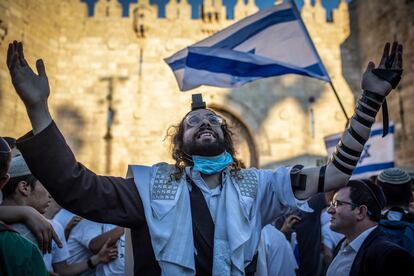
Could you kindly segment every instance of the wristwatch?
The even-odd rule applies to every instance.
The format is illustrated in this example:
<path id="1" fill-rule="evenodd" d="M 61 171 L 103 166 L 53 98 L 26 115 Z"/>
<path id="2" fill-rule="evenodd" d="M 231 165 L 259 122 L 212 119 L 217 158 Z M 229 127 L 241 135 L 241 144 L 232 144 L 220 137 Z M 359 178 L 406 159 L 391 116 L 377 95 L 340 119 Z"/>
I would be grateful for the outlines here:
<path id="1" fill-rule="evenodd" d="M 90 257 L 87 261 L 87 264 L 90 269 L 95 269 L 95 267 L 97 266 L 93 265 L 91 258 Z"/>

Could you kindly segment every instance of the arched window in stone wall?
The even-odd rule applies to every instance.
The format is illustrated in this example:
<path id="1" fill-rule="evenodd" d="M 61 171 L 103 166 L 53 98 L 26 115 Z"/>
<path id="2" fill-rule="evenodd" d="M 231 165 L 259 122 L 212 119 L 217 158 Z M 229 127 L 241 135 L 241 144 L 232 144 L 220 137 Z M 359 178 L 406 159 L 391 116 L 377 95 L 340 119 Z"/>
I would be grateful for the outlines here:
<path id="1" fill-rule="evenodd" d="M 237 152 L 237 158 L 239 158 L 247 168 L 252 167 L 258 167 L 259 165 L 258 153 L 257 150 L 252 133 L 243 121 L 231 112 L 221 107 L 211 106 L 214 111 L 225 119 L 230 128 L 234 135 L 233 136 L 234 145 Z"/>

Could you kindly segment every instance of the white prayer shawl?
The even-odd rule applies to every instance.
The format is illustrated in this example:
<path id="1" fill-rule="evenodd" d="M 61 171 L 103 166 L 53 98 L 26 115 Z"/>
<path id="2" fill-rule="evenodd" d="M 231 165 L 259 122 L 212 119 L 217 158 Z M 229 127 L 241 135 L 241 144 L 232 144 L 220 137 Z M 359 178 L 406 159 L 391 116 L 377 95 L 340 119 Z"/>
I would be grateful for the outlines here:
<path id="1" fill-rule="evenodd" d="M 255 187 L 238 182 L 233 178 L 227 170 L 223 172 L 223 189 L 219 202 L 215 227 L 213 262 L 213 275 L 244 275 L 244 269 L 251 261 L 257 251 L 262 227 L 272 221 L 285 209 L 289 207 L 298 207 L 306 211 L 311 211 L 305 202 L 296 200 L 291 187 L 289 169 L 282 167 L 275 171 L 251 169 L 242 171 L 244 178 L 244 182 L 257 183 Z M 160 163 L 151 167 L 141 166 L 129 166 L 129 176 L 133 175 L 136 186 L 143 203 L 146 220 L 148 225 L 155 257 L 161 267 L 162 275 L 195 275 L 194 247 L 189 190 L 191 186 L 183 176 L 180 181 L 171 181 L 165 185 L 173 167 L 164 163 Z"/>

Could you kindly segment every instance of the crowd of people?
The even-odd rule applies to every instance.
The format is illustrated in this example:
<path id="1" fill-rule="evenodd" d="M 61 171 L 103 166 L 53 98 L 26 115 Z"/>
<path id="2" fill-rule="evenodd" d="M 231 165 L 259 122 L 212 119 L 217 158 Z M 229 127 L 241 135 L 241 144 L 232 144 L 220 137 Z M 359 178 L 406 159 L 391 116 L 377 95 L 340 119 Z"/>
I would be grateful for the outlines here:
<path id="1" fill-rule="evenodd" d="M 407 172 L 398 168 L 387 169 L 371 179 L 350 180 L 378 111 L 388 94 L 398 85 L 402 71 L 402 47 L 399 43 L 387 44 L 377 68 L 371 61 L 362 77 L 363 92 L 356 105 L 355 112 L 332 157 L 325 166 L 306 168 L 300 165 L 279 168 L 274 171 L 243 167 L 242 162 L 237 159 L 231 132 L 224 119 L 208 108 L 200 95 L 194 95 L 191 109 L 175 128 L 172 138 L 172 154 L 175 164 L 159 163 L 152 166 L 129 166 L 127 177 L 100 176 L 78 163 L 48 111 L 49 84 L 42 59 L 36 62 L 37 75 L 25 60 L 22 43 L 15 41 L 8 46 L 7 63 L 15 90 L 25 105 L 33 130 L 17 140 L 9 137 L 0 138 L 0 185 L 2 197 L 0 208 L 0 275 L 257 275 L 414 275 L 414 213 L 410 206 L 413 201 L 413 181 Z"/>

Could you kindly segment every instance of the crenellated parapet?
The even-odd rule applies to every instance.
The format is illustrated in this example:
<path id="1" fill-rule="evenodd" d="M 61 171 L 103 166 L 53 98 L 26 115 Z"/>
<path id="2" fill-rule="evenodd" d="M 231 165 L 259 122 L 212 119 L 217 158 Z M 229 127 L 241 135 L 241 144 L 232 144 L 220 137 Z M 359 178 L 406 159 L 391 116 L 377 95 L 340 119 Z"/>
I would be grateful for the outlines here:
<path id="1" fill-rule="evenodd" d="M 258 11 L 258 7 L 255 5 L 255 1 L 253 0 L 248 0 L 246 4 L 244 1 L 245 0 L 237 0 L 237 1 L 234 8 L 234 18 L 235 20 L 239 20 L 254 13 Z"/>
<path id="2" fill-rule="evenodd" d="M 333 21 L 343 33 L 344 35 L 348 36 L 350 32 L 350 21 L 348 5 L 345 0 L 340 0 L 340 2 L 338 8 L 334 10 L 332 15 L 333 17 Z"/>
<path id="3" fill-rule="evenodd" d="M 222 0 L 204 0 L 201 9 L 201 20 L 206 23 L 219 23 L 225 21 L 227 17 L 226 16 L 226 10 L 224 5 L 223 4 Z"/>
<path id="4" fill-rule="evenodd" d="M 138 3 L 131 6 L 132 13 L 133 19 L 133 28 L 138 38 L 146 38 L 151 31 L 151 28 L 154 27 L 154 22 L 156 22 L 157 18 L 158 11 L 158 7 L 154 5 L 151 5 L 149 0 L 140 0 Z"/>
<path id="5" fill-rule="evenodd" d="M 188 0 L 181 0 L 178 4 L 177 0 L 170 0 L 165 7 L 166 13 L 166 17 L 167 19 L 176 20 L 190 20 L 191 18 L 191 6 L 188 2 Z"/>
<path id="6" fill-rule="evenodd" d="M 98 18 L 118 18 L 122 17 L 122 5 L 116 0 L 98 0 L 96 4 L 95 5 L 95 16 Z"/>

